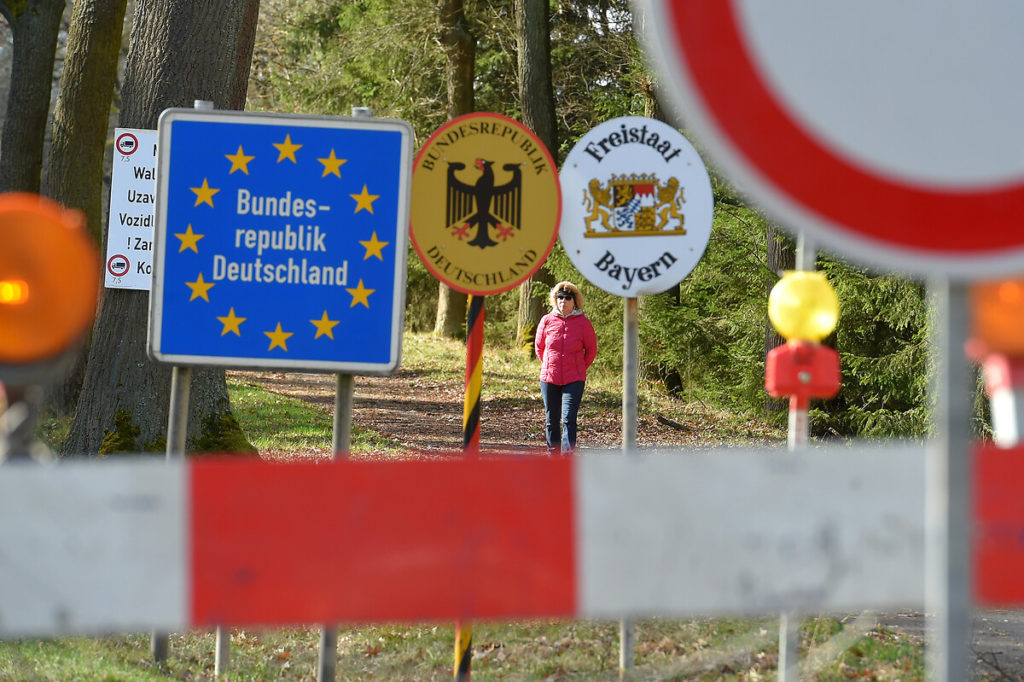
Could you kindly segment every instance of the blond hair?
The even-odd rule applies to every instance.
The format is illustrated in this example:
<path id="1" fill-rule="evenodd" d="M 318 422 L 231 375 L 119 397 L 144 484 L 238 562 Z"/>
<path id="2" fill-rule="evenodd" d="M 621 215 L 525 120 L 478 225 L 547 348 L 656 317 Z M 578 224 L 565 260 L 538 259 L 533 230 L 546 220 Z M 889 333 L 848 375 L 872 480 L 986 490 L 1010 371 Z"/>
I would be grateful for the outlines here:
<path id="1" fill-rule="evenodd" d="M 562 281 L 555 285 L 551 290 L 549 294 L 549 303 L 552 308 L 556 308 L 556 295 L 560 292 L 569 292 L 574 296 L 575 309 L 583 309 L 583 298 L 582 294 L 576 285 L 568 281 Z"/>

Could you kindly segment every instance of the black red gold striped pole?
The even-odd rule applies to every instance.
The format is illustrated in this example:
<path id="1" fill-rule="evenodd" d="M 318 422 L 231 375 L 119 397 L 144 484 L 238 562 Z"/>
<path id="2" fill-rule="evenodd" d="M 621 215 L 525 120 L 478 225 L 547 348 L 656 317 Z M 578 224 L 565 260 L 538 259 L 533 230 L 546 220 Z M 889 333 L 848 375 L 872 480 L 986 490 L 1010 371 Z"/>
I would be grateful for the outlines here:
<path id="1" fill-rule="evenodd" d="M 482 296 L 470 295 L 469 300 L 469 307 L 467 319 L 467 355 L 465 381 L 463 444 L 464 458 L 475 459 L 479 456 L 480 440 L 480 401 L 482 382 L 483 325 L 485 317 L 484 300 Z M 459 682 L 470 679 L 471 673 L 472 641 L 472 622 L 459 620 L 456 625 L 454 671 L 454 679 Z"/>
<path id="2" fill-rule="evenodd" d="M 484 312 L 484 297 L 474 295 L 469 297 L 469 309 L 467 319 L 467 358 L 465 380 L 464 419 L 464 435 L 463 448 L 466 458 L 476 458 L 479 453 L 480 396 L 482 383 L 482 364 Z"/>
<path id="3" fill-rule="evenodd" d="M 455 649 L 455 658 L 454 679 L 459 682 L 470 679 L 471 675 L 472 640 L 472 624 L 468 622 L 457 621 L 456 626 Z"/>

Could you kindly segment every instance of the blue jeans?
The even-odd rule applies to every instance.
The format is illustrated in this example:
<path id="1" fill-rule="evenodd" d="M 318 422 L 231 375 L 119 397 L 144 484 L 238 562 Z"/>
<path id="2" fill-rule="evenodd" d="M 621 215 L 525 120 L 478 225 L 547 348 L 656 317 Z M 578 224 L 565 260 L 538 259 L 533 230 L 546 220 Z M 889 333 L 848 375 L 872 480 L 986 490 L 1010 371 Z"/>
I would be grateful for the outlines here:
<path id="1" fill-rule="evenodd" d="M 541 392 L 544 404 L 546 421 L 546 441 L 549 454 L 555 454 L 560 447 L 562 453 L 571 453 L 575 450 L 577 430 L 577 416 L 586 382 L 578 381 L 562 386 L 541 381 Z"/>

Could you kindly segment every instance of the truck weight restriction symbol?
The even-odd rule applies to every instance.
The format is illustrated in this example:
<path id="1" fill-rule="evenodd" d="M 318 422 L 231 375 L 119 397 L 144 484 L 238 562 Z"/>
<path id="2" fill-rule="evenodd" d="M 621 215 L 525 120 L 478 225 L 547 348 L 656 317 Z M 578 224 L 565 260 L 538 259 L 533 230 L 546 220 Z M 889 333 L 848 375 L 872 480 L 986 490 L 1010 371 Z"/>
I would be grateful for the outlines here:
<path id="1" fill-rule="evenodd" d="M 117 138 L 116 145 L 119 152 L 123 155 L 128 156 L 132 154 L 137 150 L 139 145 L 136 136 L 131 133 L 125 132 Z"/>
<path id="2" fill-rule="evenodd" d="M 107 265 L 108 272 L 115 277 L 120 277 L 128 273 L 130 266 L 130 262 L 128 258 L 120 254 L 115 254 L 108 260 Z"/>

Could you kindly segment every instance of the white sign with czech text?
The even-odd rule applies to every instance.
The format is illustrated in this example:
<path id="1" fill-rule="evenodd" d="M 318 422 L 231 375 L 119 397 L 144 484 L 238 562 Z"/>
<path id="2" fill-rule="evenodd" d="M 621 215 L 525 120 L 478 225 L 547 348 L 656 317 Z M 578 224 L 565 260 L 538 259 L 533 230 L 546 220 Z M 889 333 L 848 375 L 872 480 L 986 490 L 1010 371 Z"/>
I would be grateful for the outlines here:
<path id="1" fill-rule="evenodd" d="M 151 286 L 157 134 L 154 130 L 116 128 L 115 133 L 115 146 L 113 158 L 105 266 L 105 286 L 109 288 L 150 290 Z"/>

